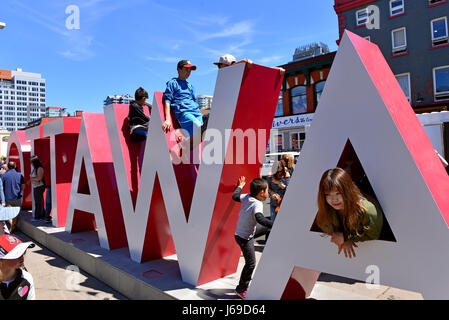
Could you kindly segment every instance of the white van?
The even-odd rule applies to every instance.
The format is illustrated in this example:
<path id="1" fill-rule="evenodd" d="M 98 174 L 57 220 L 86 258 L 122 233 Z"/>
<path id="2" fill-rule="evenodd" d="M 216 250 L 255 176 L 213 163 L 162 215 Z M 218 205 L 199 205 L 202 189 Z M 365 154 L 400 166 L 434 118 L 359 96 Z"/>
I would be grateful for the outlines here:
<path id="1" fill-rule="evenodd" d="M 271 175 L 271 172 L 273 164 L 281 159 L 282 156 L 286 154 L 293 156 L 295 165 L 300 152 L 295 152 L 291 151 L 289 152 L 284 152 L 272 153 L 266 154 L 264 160 L 260 173 L 260 177 Z"/>

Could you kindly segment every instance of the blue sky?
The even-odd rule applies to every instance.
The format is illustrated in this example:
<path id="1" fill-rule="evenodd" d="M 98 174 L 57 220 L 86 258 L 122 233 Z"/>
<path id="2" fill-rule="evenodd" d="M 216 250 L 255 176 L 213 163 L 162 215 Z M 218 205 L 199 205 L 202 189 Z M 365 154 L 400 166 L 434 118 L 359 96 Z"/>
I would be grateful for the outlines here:
<path id="1" fill-rule="evenodd" d="M 14 70 L 21 67 L 23 71 L 41 73 L 47 82 L 47 106 L 58 106 L 67 107 L 69 112 L 80 110 L 92 112 L 103 112 L 103 101 L 107 95 L 133 93 L 140 85 L 149 92 L 151 101 L 154 91 L 164 91 L 166 82 L 177 75 L 176 64 L 179 59 L 188 59 L 199 68 L 191 74 L 189 80 L 195 87 L 198 94 L 213 94 L 218 69 L 212 64 L 221 54 L 230 53 L 238 59 L 249 58 L 256 63 L 268 66 L 277 66 L 291 61 L 295 48 L 312 42 L 323 41 L 333 51 L 337 50 L 338 20 L 333 8 L 334 0 L 289 0 L 229 1 L 95 0 L 76 1 L 72 0 L 6 0 L 0 2 L 0 20 L 8 25 L 0 33 L 0 69 Z M 70 5 L 76 5 L 80 11 L 80 28 L 71 30 L 66 28 L 66 20 L 71 17 L 65 10 Z"/>

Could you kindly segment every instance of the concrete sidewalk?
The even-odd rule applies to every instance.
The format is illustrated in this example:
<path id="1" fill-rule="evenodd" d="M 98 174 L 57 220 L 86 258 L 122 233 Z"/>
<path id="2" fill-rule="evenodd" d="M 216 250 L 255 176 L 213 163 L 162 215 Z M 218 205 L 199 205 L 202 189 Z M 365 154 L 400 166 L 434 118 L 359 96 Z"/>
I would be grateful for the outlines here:
<path id="1" fill-rule="evenodd" d="M 36 246 L 27 250 L 25 257 L 25 266 L 32 275 L 34 280 L 36 295 L 36 300 L 124 300 L 128 299 L 92 276 L 81 270 L 79 272 L 71 272 L 75 267 L 69 262 L 37 243 L 21 232 L 13 234 L 23 241 L 30 241 L 35 242 Z"/>
<path id="2" fill-rule="evenodd" d="M 238 282 L 245 261 L 241 255 L 236 274 L 211 282 L 196 288 L 183 282 L 180 277 L 176 257 L 170 257 L 140 264 L 132 262 L 129 258 L 129 253 L 126 248 L 110 251 L 100 248 L 96 232 L 80 233 L 73 235 L 39 222 L 32 222 L 30 213 L 21 211 L 22 232 L 16 234 L 21 240 L 36 242 L 36 247 L 29 249 L 25 259 L 25 266 L 34 277 L 37 300 L 119 300 L 134 297 L 133 299 L 169 299 L 194 300 L 240 300 L 234 293 L 234 289 Z M 322 273 L 310 297 L 317 300 L 423 300 L 422 294 L 385 286 L 379 286 L 375 289 L 359 281 Z M 264 246 L 264 236 L 256 239 L 256 260 L 259 262 Z M 69 271 L 78 268 L 73 264 L 85 266 L 90 274 L 81 269 L 79 273 Z M 46 243 L 57 252 L 73 262 L 72 263 L 44 247 Z M 106 281 L 107 285 L 96 278 Z"/>

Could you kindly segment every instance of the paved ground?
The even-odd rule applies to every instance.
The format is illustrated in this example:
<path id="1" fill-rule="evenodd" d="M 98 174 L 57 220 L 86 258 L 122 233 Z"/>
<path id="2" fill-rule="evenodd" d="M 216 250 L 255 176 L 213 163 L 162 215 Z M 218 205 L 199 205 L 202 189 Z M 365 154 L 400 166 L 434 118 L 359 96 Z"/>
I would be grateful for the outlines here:
<path id="1" fill-rule="evenodd" d="M 69 262 L 47 249 L 36 243 L 35 247 L 28 250 L 26 255 L 25 262 L 26 268 L 33 276 L 35 282 L 36 292 L 36 296 L 38 300 L 125 300 L 127 298 L 98 280 L 81 270 L 79 272 L 72 272 L 74 266 Z M 350 279 L 322 273 L 314 290 L 313 299 L 352 299 L 356 300 L 361 299 L 392 300 L 422 300 L 422 294 L 385 286 L 380 286 L 376 289 L 369 288 L 365 283 Z M 264 247 L 264 237 L 260 237 L 256 243 L 256 247 L 258 260 Z M 19 231 L 16 235 L 24 241 L 32 241 L 24 234 Z"/>
<path id="2" fill-rule="evenodd" d="M 103 283 L 81 270 L 79 272 L 71 272 L 75 268 L 70 263 L 54 253 L 35 242 L 36 246 L 34 248 L 28 249 L 25 258 L 25 265 L 27 269 L 33 276 L 35 284 L 36 296 L 37 300 L 121 300 L 126 298 Z M 18 231 L 15 235 L 24 241 L 33 241 L 24 234 Z"/>
<path id="3" fill-rule="evenodd" d="M 38 300 L 121 300 L 127 298 L 87 273 L 81 270 L 77 272 L 70 271 L 75 268 L 71 263 L 35 242 L 37 246 L 28 250 L 25 260 L 25 266 L 34 278 L 36 290 L 36 296 Z M 310 298 L 319 300 L 324 299 L 356 300 L 363 299 L 388 300 L 423 300 L 422 294 L 381 285 L 374 289 L 362 282 L 333 275 L 322 273 Z M 264 247 L 264 236 L 257 239 L 256 244 L 256 254 L 257 262 L 260 258 Z M 221 295 L 210 295 L 216 299 L 236 299 L 232 292 Z M 32 241 L 29 237 L 18 231 L 17 236 L 24 241 Z M 238 281 L 239 273 L 243 264 L 239 266 L 235 281 Z M 215 288 L 210 288 L 206 291 L 216 292 Z"/>

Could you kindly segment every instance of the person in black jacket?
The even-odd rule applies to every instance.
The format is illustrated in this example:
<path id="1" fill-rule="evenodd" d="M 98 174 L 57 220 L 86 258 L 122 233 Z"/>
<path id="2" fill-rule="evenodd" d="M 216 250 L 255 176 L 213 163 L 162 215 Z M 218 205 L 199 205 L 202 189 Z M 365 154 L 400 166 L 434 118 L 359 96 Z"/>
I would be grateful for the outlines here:
<path id="1" fill-rule="evenodd" d="M 141 141 L 146 139 L 148 134 L 148 125 L 151 118 L 144 113 L 143 105 L 147 105 L 150 109 L 151 113 L 151 104 L 145 102 L 148 97 L 148 92 L 140 86 L 135 93 L 135 100 L 131 102 L 128 115 L 130 132 L 131 141 Z"/>

